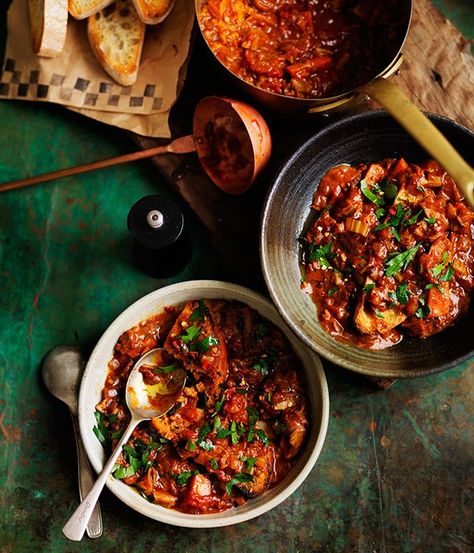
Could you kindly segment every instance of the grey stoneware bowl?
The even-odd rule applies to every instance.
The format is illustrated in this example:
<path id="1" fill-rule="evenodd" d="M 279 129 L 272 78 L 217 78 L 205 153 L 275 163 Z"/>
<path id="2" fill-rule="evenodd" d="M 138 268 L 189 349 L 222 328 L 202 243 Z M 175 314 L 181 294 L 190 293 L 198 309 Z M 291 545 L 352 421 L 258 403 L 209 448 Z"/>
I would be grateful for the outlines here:
<path id="1" fill-rule="evenodd" d="M 334 123 L 312 137 L 297 150 L 281 168 L 266 199 L 262 217 L 261 260 L 264 277 L 274 304 L 291 329 L 311 348 L 327 359 L 350 370 L 376 377 L 398 378 L 423 376 L 451 368 L 474 354 L 474 310 L 472 302 L 468 314 L 442 332 L 426 339 L 405 338 L 397 345 L 384 350 L 366 350 L 337 341 L 322 329 L 317 318 L 316 309 L 309 296 L 302 291 L 298 241 L 308 223 L 313 194 L 322 177 L 328 169 L 342 163 L 359 163 L 403 156 L 409 162 L 419 162 L 430 158 L 401 127 L 385 111 L 377 110 L 351 116 Z M 451 120 L 438 116 L 426 114 L 470 165 L 474 164 L 474 133 Z"/>

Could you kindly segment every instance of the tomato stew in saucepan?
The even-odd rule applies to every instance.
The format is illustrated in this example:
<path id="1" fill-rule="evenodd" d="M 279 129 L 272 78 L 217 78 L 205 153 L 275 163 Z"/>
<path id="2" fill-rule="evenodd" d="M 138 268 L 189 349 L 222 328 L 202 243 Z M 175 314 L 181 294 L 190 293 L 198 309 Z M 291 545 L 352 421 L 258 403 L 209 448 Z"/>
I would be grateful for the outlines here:
<path id="1" fill-rule="evenodd" d="M 153 369 L 160 383 L 175 371 L 184 368 L 187 374 L 186 385 L 175 406 L 168 414 L 141 424 L 134 432 L 114 467 L 113 474 L 127 484 L 135 486 L 148 500 L 162 506 L 193 514 L 219 512 L 244 503 L 248 498 L 258 496 L 283 479 L 304 447 L 309 421 L 308 406 L 300 363 L 282 332 L 252 309 L 242 303 L 219 300 L 189 301 L 182 310 L 172 307 L 125 332 L 117 341 L 102 394 L 102 401 L 97 405 L 95 434 L 106 447 L 113 447 L 128 423 L 130 415 L 125 402 L 125 387 L 129 373 L 135 362 L 150 349 L 163 346 L 167 352 L 162 366 Z M 144 374 L 147 384 L 157 384 L 148 366 Z"/>
<path id="2" fill-rule="evenodd" d="M 210 47 L 220 61 L 233 73 L 254 86 L 273 93 L 299 98 L 317 98 L 334 96 L 353 90 L 376 77 L 393 61 L 404 39 L 409 18 L 409 3 L 395 0 L 271 0 L 202 0 L 198 15 L 203 34 Z"/>
<path id="3" fill-rule="evenodd" d="M 404 333 L 424 338 L 441 331 L 467 310 L 474 283 L 474 212 L 466 206 L 453 180 L 437 162 L 430 161 L 420 166 L 409 164 L 403 159 L 387 159 L 378 163 L 337 166 L 326 173 L 314 194 L 312 206 L 315 218 L 302 241 L 304 276 L 303 286 L 316 304 L 321 325 L 332 336 L 365 348 L 381 349 L 400 342 Z"/>

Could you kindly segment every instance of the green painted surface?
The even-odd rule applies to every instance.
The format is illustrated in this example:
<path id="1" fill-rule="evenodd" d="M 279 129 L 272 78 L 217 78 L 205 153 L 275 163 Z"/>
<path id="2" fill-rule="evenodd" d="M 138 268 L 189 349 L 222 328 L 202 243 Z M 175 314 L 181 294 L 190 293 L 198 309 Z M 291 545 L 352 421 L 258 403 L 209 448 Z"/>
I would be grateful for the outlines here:
<path id="1" fill-rule="evenodd" d="M 234 553 L 241 552 L 282 553 L 287 552 L 468 553 L 474 550 L 473 513 L 474 453 L 473 360 L 440 375 L 412 381 L 400 381 L 387 391 L 374 391 L 361 378 L 326 364 L 332 405 L 328 436 L 320 458 L 307 480 L 285 503 L 261 517 L 238 526 L 205 531 L 174 528 L 144 518 L 117 501 L 107 490 L 101 499 L 105 531 L 102 539 L 72 543 L 63 538 L 60 529 L 77 504 L 76 462 L 72 431 L 66 408 L 48 395 L 40 380 L 39 366 L 46 351 L 60 343 L 78 344 L 88 352 L 114 317 L 137 298 L 165 284 L 195 278 L 223 278 L 219 261 L 212 252 L 206 234 L 189 211 L 185 211 L 195 247 L 190 265 L 174 279 L 158 280 L 146 277 L 133 268 L 126 225 L 127 211 L 136 200 L 149 193 L 173 194 L 163 186 L 156 171 L 145 161 L 0 195 L 0 502 L 0 549 L 1 553 L 148 552 Z M 2 181 L 131 151 L 134 147 L 124 133 L 101 126 L 56 107 L 15 102 L 0 102 L 0 172 Z"/>
<path id="2" fill-rule="evenodd" d="M 474 2 L 471 0 L 432 0 L 432 2 L 444 15 L 450 19 L 457 28 L 461 31 L 465 38 L 472 41 L 474 38 Z"/>

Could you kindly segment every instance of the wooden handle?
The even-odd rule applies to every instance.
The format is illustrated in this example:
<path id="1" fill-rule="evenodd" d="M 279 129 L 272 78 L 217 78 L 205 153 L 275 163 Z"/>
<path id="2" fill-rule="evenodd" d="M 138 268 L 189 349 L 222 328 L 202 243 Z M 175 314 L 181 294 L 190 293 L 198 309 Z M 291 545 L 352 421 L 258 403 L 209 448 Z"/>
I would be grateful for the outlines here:
<path id="1" fill-rule="evenodd" d="M 0 185 L 0 192 L 3 192 L 36 184 L 64 177 L 70 176 L 87 172 L 102 168 L 150 157 L 161 154 L 170 152 L 169 144 L 166 146 L 162 146 L 127 154 L 104 160 L 89 163 L 69 168 L 51 172 L 44 174 L 6 183 Z"/>
<path id="2" fill-rule="evenodd" d="M 424 149 L 444 167 L 454 180 L 470 205 L 474 208 L 474 171 L 433 124 L 408 98 L 400 88 L 388 80 L 381 78 L 363 86 L 361 90 L 382 105 L 408 132 Z"/>

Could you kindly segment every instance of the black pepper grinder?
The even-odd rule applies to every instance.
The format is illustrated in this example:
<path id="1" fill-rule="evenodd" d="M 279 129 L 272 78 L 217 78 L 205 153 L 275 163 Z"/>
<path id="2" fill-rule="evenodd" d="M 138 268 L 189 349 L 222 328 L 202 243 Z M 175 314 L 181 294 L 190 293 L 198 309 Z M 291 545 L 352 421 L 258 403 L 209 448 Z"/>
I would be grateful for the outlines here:
<path id="1" fill-rule="evenodd" d="M 133 238 L 132 250 L 135 262 L 140 270 L 150 276 L 157 278 L 169 277 L 175 275 L 185 268 L 191 257 L 192 249 L 190 237 L 186 233 L 183 214 L 177 204 L 169 198 L 158 195 L 151 195 L 142 198 L 133 205 L 128 216 L 128 228 Z"/>

